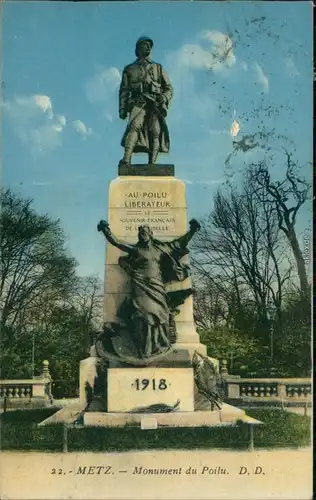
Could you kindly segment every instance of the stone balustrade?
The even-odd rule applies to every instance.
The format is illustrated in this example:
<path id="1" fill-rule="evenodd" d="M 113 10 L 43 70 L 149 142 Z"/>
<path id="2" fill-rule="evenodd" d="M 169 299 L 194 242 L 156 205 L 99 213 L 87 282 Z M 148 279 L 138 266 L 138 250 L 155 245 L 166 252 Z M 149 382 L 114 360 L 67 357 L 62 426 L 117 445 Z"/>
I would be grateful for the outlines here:
<path id="1" fill-rule="evenodd" d="M 52 399 L 51 388 L 52 380 L 49 371 L 49 362 L 44 360 L 42 373 L 40 376 L 29 379 L 0 380 L 0 399 L 3 403 L 4 407 L 22 407 L 30 405 L 44 405 L 51 404 Z"/>
<path id="2" fill-rule="evenodd" d="M 302 402 L 303 403 L 311 401 L 311 379 L 307 378 L 230 378 L 229 375 L 225 377 L 224 382 L 225 394 L 228 399 L 241 400 L 249 402 L 258 400 L 267 401 L 298 402 Z"/>
<path id="3" fill-rule="evenodd" d="M 33 386 L 30 380 L 4 380 L 0 382 L 0 398 L 32 398 L 33 394 Z"/>

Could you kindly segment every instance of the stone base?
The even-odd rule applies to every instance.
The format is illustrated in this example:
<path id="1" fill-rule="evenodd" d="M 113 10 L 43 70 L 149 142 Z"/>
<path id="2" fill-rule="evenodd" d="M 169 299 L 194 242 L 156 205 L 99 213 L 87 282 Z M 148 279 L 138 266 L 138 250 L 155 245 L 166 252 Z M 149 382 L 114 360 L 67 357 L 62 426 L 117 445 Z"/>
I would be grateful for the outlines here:
<path id="1" fill-rule="evenodd" d="M 177 348 L 158 361 L 154 361 L 143 367 L 134 366 L 119 362 L 107 362 L 99 357 L 91 356 L 80 362 L 80 404 L 86 406 L 89 401 L 99 400 L 97 406 L 93 405 L 89 407 L 89 411 L 102 410 L 108 409 L 110 412 L 129 411 L 139 406 L 148 406 L 154 404 L 165 404 L 169 406 L 175 405 L 179 399 L 178 409 L 182 411 L 192 411 L 197 408 L 194 400 L 196 391 L 192 363 L 192 358 L 195 351 L 206 353 L 206 345 L 174 344 Z M 165 390 L 161 390 L 157 387 L 152 387 L 161 379 L 168 379 L 168 386 Z M 219 360 L 209 357 L 216 370 L 219 371 Z M 147 388 L 142 385 L 144 379 L 149 381 Z M 135 382 L 138 378 L 139 389 L 135 389 Z M 123 387 L 126 394 L 122 395 Z M 123 399 L 125 403 L 121 405 Z M 105 369 L 100 370 L 101 366 Z"/>
<path id="2" fill-rule="evenodd" d="M 118 169 L 118 175 L 121 176 L 174 176 L 175 169 L 173 164 L 132 164 L 134 165 L 119 164 Z"/>
<path id="3" fill-rule="evenodd" d="M 142 420 L 150 418 L 155 419 L 157 423 L 157 427 L 195 427 L 210 426 L 233 425 L 240 421 L 247 423 L 260 423 L 260 422 L 247 416 L 245 411 L 223 403 L 222 409 L 214 411 L 205 411 L 185 412 L 177 411 L 169 413 L 108 413 L 96 412 L 84 414 L 84 425 L 99 427 L 122 427 L 126 425 L 141 425 Z"/>
<path id="4" fill-rule="evenodd" d="M 38 426 L 43 426 L 53 424 L 81 425 L 99 427 L 123 427 L 127 425 L 138 425 L 142 428 L 147 427 L 143 424 L 151 420 L 151 428 L 166 427 L 191 427 L 235 425 L 239 422 L 250 424 L 261 424 L 262 422 L 247 416 L 244 410 L 235 407 L 224 403 L 221 410 L 184 412 L 178 411 L 167 413 L 119 413 L 97 412 L 85 412 L 84 406 L 79 403 L 74 403 L 58 411 L 53 415 L 41 422 Z"/>

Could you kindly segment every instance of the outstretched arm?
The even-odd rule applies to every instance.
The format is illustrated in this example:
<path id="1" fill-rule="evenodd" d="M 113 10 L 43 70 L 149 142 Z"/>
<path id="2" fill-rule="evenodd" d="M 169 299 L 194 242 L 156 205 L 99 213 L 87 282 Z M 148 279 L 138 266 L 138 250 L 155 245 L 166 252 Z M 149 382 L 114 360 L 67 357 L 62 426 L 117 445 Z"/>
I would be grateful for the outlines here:
<path id="1" fill-rule="evenodd" d="M 102 232 L 108 241 L 114 246 L 125 252 L 129 253 L 133 252 L 134 248 L 133 245 L 129 245 L 124 242 L 120 241 L 115 237 L 113 235 L 111 232 L 109 224 L 105 221 L 101 220 L 98 225 L 97 227 L 98 231 Z"/>
<path id="2" fill-rule="evenodd" d="M 195 233 L 200 230 L 200 224 L 195 219 L 191 219 L 189 223 L 190 227 L 189 231 L 182 236 L 172 241 L 171 243 L 176 243 L 182 247 L 182 248 L 186 247 L 192 238 Z"/>

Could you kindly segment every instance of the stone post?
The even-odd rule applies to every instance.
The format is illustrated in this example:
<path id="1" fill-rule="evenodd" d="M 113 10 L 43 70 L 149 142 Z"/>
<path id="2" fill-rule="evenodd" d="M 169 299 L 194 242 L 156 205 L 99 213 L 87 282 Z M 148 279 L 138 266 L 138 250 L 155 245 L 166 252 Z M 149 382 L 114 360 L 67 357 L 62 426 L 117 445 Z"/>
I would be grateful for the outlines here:
<path id="1" fill-rule="evenodd" d="M 283 383 L 277 385 L 277 390 L 278 396 L 282 401 L 287 398 L 286 389 L 286 385 Z"/>
<path id="2" fill-rule="evenodd" d="M 49 362 L 48 360 L 44 360 L 42 363 L 43 368 L 42 369 L 42 376 L 43 378 L 47 378 L 51 379 L 51 376 L 49 370 Z"/>
<path id="3" fill-rule="evenodd" d="M 224 377 L 228 376 L 227 361 L 226 359 L 221 359 L 220 362 L 220 374 L 223 378 Z"/>
<path id="4" fill-rule="evenodd" d="M 227 385 L 227 394 L 228 398 L 233 399 L 239 399 L 240 397 L 240 386 L 238 382 L 237 383 L 229 382 L 231 381 L 226 381 Z"/>
<path id="5" fill-rule="evenodd" d="M 43 368 L 42 369 L 42 378 L 50 380 L 49 381 L 45 386 L 45 395 L 50 399 L 51 403 L 53 402 L 52 389 L 52 379 L 49 370 L 49 362 L 48 360 L 44 360 L 42 363 Z"/>

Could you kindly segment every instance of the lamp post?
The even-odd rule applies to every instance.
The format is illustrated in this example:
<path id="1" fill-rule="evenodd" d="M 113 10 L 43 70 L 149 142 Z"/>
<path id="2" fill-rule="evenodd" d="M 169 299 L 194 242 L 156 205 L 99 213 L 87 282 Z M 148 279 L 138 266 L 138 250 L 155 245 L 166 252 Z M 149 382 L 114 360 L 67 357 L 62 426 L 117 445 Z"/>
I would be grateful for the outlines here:
<path id="1" fill-rule="evenodd" d="M 274 333 L 274 323 L 272 319 L 270 329 L 270 356 L 271 364 L 273 364 L 273 360 L 274 354 L 273 350 L 274 344 L 273 340 L 274 341 L 273 337 Z"/>
<path id="2" fill-rule="evenodd" d="M 274 327 L 275 311 L 275 307 L 273 304 L 269 304 L 267 310 L 267 318 L 269 322 L 270 336 L 270 359 L 271 365 L 273 364 L 274 356 Z"/>
<path id="3" fill-rule="evenodd" d="M 35 328 L 33 327 L 31 331 L 32 335 L 32 379 L 34 378 L 35 368 Z"/>

